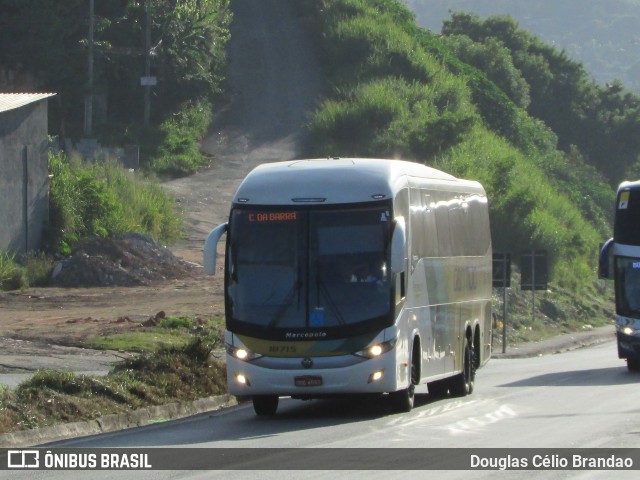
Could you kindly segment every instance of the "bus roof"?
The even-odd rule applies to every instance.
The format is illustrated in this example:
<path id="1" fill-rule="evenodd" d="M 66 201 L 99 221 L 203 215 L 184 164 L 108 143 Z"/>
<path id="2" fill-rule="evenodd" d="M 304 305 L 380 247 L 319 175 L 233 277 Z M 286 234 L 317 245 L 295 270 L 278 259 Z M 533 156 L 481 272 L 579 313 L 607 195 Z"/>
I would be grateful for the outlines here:
<path id="1" fill-rule="evenodd" d="M 329 158 L 297 160 L 262 164 L 251 171 L 240 185 L 234 198 L 235 204 L 279 205 L 311 203 L 323 204 L 356 203 L 393 198 L 398 191 L 408 186 L 410 181 L 448 189 L 455 188 L 463 191 L 484 192 L 479 183 L 458 179 L 451 175 L 436 169 L 415 162 L 396 160 L 349 158 Z"/>
<path id="2" fill-rule="evenodd" d="M 637 181 L 625 181 L 620 184 L 618 188 L 618 192 L 619 191 L 627 189 L 632 189 L 634 190 L 640 188 L 640 180 L 635 180 Z"/>

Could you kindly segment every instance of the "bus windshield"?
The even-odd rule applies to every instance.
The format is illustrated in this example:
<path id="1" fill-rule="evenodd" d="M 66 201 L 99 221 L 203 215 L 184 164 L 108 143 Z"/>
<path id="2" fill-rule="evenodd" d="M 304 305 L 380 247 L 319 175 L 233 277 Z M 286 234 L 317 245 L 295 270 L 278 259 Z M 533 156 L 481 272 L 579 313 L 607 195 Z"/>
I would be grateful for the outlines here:
<path id="1" fill-rule="evenodd" d="M 616 310 L 619 315 L 634 318 L 640 318 L 640 258 L 619 257 L 619 255 L 616 259 L 615 271 L 616 303 Z"/>
<path id="2" fill-rule="evenodd" d="M 359 208 L 285 209 L 278 207 L 249 208 L 239 207 L 232 211 L 229 226 L 226 281 L 227 328 L 238 333 L 262 333 L 267 336 L 293 338 L 302 332 L 323 331 L 322 338 L 358 334 L 367 329 L 389 324 L 392 316 L 392 282 L 390 277 L 388 244 L 390 240 L 392 219 L 390 205 L 386 204 Z"/>

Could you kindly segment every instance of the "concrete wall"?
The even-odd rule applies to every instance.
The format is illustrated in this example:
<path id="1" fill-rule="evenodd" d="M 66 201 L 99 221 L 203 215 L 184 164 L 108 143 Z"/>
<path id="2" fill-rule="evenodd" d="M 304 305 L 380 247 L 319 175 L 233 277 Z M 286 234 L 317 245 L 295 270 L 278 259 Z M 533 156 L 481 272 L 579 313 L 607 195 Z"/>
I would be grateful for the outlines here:
<path id="1" fill-rule="evenodd" d="M 43 230 L 48 221 L 49 211 L 49 190 L 47 140 L 48 129 L 47 114 L 47 100 L 43 99 L 15 109 L 0 112 L 0 250 L 16 253 L 37 249 L 41 246 Z"/>

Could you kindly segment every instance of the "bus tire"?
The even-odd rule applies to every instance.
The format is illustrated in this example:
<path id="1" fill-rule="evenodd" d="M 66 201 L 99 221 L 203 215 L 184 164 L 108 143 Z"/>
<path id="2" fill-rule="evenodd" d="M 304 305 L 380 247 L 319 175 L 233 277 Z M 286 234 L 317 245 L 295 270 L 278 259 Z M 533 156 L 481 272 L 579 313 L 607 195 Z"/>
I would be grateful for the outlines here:
<path id="1" fill-rule="evenodd" d="M 411 367 L 409 378 L 410 382 L 409 386 L 405 389 L 390 393 L 390 395 L 394 411 L 401 413 L 405 413 L 410 411 L 413 409 L 415 400 L 415 386 L 419 380 L 419 369 L 415 362 L 416 356 L 414 352 L 410 363 Z"/>
<path id="2" fill-rule="evenodd" d="M 630 372 L 640 372 L 640 359 L 638 358 L 627 358 L 627 367 Z"/>
<path id="3" fill-rule="evenodd" d="M 468 338 L 465 339 L 463 365 L 463 371 L 459 374 L 452 378 L 450 388 L 451 395 L 457 397 L 462 397 L 471 394 L 474 388 L 475 374 L 475 366 L 474 351 L 469 344 Z"/>
<path id="4" fill-rule="evenodd" d="M 278 407 L 279 399 L 278 395 L 260 395 L 258 396 L 253 396 L 252 398 L 254 410 L 257 415 L 264 416 L 270 416 L 275 415 Z"/>
<path id="5" fill-rule="evenodd" d="M 415 387 L 412 383 L 408 388 L 398 391 L 390 393 L 394 411 L 400 413 L 405 413 L 410 411 L 413 409 L 415 397 Z"/>

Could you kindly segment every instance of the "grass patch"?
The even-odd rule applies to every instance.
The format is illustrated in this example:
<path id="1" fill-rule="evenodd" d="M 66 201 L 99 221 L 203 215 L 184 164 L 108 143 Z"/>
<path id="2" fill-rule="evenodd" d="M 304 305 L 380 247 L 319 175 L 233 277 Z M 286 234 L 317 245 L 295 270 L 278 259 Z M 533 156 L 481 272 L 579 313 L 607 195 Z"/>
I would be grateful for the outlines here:
<path id="1" fill-rule="evenodd" d="M 156 352 L 160 350 L 173 347 L 178 348 L 184 347 L 192 341 L 195 335 L 213 336 L 217 338 L 222 338 L 224 327 L 224 320 L 220 317 L 205 319 L 185 317 L 170 317 L 163 318 L 153 318 L 143 324 L 140 330 L 132 331 L 114 335 L 108 335 L 88 338 L 82 345 L 86 348 L 138 352 Z"/>
<path id="2" fill-rule="evenodd" d="M 112 335 L 89 338 L 84 344 L 84 348 L 111 350 L 135 352 L 143 352 L 156 351 L 162 348 L 182 346 L 188 342 L 192 337 L 186 333 L 179 333 L 154 329 L 143 330 L 124 333 L 116 335 Z"/>
<path id="3" fill-rule="evenodd" d="M 55 264 L 54 258 L 42 252 L 29 252 L 23 256 L 19 261 L 15 255 L 0 251 L 0 291 L 6 291 L 22 289 L 37 286 L 44 286 L 48 284 L 50 276 Z"/>
<path id="4" fill-rule="evenodd" d="M 507 331 L 507 349 L 516 344 L 539 341 L 563 334 L 579 332 L 612 324 L 614 316 L 614 298 L 613 285 L 603 280 L 594 280 L 591 295 L 576 296 L 572 290 L 559 287 L 555 284 L 550 284 L 548 290 L 535 292 L 535 310 L 532 303 L 533 297 L 530 291 L 525 292 L 519 289 L 520 275 L 517 271 L 512 274 L 512 288 L 508 289 Z M 500 322 L 494 332 L 494 352 L 501 351 L 502 342 L 503 300 L 502 290 L 494 290 L 493 306 Z"/>
<path id="5" fill-rule="evenodd" d="M 0 251 L 0 290 L 10 290 L 19 289 L 24 283 L 24 272 L 16 262 L 15 255 L 8 252 Z"/>
<path id="6" fill-rule="evenodd" d="M 95 419 L 108 414 L 124 413 L 139 408 L 177 402 L 187 402 L 214 395 L 226 394 L 225 365 L 211 355 L 212 351 L 219 348 L 222 343 L 221 331 L 216 328 L 199 332 L 183 345 L 163 346 L 117 365 L 112 372 L 103 377 L 84 375 L 77 375 L 72 372 L 47 370 L 39 371 L 31 378 L 12 391 L 6 388 L 0 389 L 0 433 L 37 428 L 68 422 Z M 158 328 L 175 334 L 175 328 Z"/>
<path id="7" fill-rule="evenodd" d="M 209 162 L 209 158 L 202 154 L 199 149 L 199 143 L 206 133 L 212 118 L 212 104 L 207 101 L 202 100 L 195 102 L 188 102 L 181 106 L 179 111 L 162 123 L 159 128 L 163 139 L 160 145 L 158 154 L 150 162 L 151 169 L 159 175 L 174 176 L 185 176 L 195 172 Z"/>

